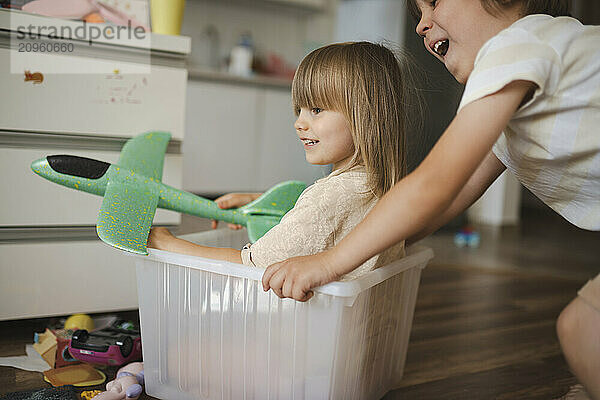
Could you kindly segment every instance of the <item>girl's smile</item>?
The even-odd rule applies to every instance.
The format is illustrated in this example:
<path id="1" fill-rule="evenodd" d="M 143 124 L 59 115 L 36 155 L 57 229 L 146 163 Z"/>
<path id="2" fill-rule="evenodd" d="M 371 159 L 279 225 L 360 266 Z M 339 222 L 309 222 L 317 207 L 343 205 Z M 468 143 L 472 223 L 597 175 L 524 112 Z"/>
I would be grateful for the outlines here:
<path id="1" fill-rule="evenodd" d="M 354 145 L 350 127 L 343 114 L 334 111 L 326 110 L 315 107 L 313 108 L 301 108 L 294 126 L 306 152 L 306 159 L 310 164 L 323 165 L 333 164 L 334 170 L 345 166 L 350 160 L 354 153 Z"/>

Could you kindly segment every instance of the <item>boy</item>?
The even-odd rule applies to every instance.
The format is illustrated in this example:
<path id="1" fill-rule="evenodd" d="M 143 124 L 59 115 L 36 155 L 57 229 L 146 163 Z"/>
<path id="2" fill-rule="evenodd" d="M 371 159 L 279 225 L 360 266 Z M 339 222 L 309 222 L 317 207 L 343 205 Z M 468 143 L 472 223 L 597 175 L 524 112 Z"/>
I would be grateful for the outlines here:
<path id="1" fill-rule="evenodd" d="M 299 257 L 269 266 L 263 277 L 264 290 L 273 289 L 277 295 L 304 301 L 312 296 L 311 288 L 327 283 L 350 271 L 366 259 L 401 240 L 415 241 L 434 231 L 470 206 L 507 167 L 525 186 L 570 222 L 582 228 L 596 231 L 600 230 L 600 45 L 600 28 L 584 26 L 574 19 L 560 16 L 568 13 L 568 0 L 412 0 L 411 8 L 419 20 L 417 30 L 429 52 L 441 61 L 459 82 L 467 85 L 457 115 L 421 165 L 386 194 L 364 220 L 335 247 L 313 256 Z M 579 292 L 579 296 L 561 314 L 557 327 L 562 347 L 573 370 L 593 398 L 600 399 L 600 274 Z"/>

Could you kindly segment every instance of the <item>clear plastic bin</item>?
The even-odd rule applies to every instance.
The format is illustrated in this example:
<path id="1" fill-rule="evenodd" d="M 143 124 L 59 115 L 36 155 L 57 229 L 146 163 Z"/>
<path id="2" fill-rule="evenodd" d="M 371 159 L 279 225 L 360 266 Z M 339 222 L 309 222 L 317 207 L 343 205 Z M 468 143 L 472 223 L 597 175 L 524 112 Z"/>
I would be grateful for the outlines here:
<path id="1" fill-rule="evenodd" d="M 231 263 L 155 250 L 137 260 L 137 277 L 147 394 L 163 399 L 254 399 L 259 400 L 307 399 L 378 399 L 401 382 L 421 271 L 433 256 L 431 249 L 420 247 L 409 248 L 405 258 L 371 272 L 353 281 L 331 283 L 315 290 L 315 296 L 305 303 L 279 298 L 271 291 L 264 293 L 261 280 L 264 270 Z M 241 248 L 247 241 L 246 232 L 225 229 L 184 236 L 187 240 L 210 246 Z"/>

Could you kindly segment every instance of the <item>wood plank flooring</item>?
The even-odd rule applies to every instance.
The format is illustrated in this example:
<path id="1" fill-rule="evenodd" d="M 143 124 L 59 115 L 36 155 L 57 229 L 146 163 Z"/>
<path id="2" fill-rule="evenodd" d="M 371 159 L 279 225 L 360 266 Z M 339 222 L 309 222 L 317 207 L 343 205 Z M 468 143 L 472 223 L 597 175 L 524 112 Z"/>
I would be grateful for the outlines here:
<path id="1" fill-rule="evenodd" d="M 387 394 L 386 399 L 552 399 L 564 394 L 575 381 L 562 357 L 555 331 L 555 321 L 561 310 L 574 297 L 581 281 L 523 273 L 491 271 L 487 269 L 465 268 L 434 265 L 424 271 L 417 304 L 402 387 Z"/>

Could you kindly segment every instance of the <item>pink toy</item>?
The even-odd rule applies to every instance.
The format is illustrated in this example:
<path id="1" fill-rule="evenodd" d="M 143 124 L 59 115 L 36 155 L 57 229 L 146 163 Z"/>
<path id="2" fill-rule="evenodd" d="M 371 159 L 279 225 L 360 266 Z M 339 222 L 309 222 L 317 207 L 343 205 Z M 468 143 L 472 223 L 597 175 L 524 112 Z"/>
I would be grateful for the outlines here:
<path id="1" fill-rule="evenodd" d="M 140 360 L 142 357 L 142 348 L 139 327 L 131 321 L 120 320 L 116 320 L 109 326 L 103 329 L 90 332 L 86 330 L 75 330 L 69 343 L 69 352 L 75 359 L 94 364 L 100 364 L 120 366 L 131 362 Z"/>
<path id="2" fill-rule="evenodd" d="M 149 31 L 148 27 L 129 17 L 125 14 L 115 8 L 99 2 L 96 0 L 35 0 L 23 5 L 22 10 L 28 12 L 36 14 L 59 18 L 74 19 L 82 19 L 87 15 L 93 13 L 99 13 L 105 20 L 118 25 L 130 25 L 133 27 L 141 26 L 145 31 Z"/>
<path id="3" fill-rule="evenodd" d="M 136 362 L 127 365 L 119 369 L 116 376 L 116 379 L 106 384 L 106 391 L 95 396 L 92 400 L 113 400 L 138 399 L 143 390 L 144 379 L 143 364 L 142 362 Z"/>

